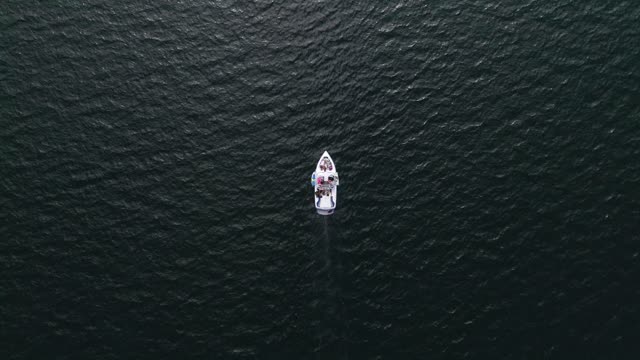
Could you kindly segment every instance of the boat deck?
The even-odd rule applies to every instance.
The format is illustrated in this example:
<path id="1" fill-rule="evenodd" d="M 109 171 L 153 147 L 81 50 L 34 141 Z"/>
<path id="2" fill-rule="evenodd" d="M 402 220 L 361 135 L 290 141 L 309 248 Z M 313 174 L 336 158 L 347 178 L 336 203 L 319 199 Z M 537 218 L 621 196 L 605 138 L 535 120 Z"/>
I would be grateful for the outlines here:
<path id="1" fill-rule="evenodd" d="M 323 196 L 316 201 L 316 205 L 318 208 L 327 209 L 331 209 L 335 208 L 335 203 L 334 196 L 336 196 L 332 194 L 331 196 Z"/>

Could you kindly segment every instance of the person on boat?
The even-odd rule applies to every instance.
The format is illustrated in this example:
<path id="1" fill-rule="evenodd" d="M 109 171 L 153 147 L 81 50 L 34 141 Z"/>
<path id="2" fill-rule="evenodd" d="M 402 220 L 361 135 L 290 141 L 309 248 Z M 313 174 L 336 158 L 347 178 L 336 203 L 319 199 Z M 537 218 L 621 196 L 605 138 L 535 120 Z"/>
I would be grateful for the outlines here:
<path id="1" fill-rule="evenodd" d="M 321 198 L 322 196 L 323 195 L 321 190 L 319 188 L 315 193 L 316 197 Z"/>

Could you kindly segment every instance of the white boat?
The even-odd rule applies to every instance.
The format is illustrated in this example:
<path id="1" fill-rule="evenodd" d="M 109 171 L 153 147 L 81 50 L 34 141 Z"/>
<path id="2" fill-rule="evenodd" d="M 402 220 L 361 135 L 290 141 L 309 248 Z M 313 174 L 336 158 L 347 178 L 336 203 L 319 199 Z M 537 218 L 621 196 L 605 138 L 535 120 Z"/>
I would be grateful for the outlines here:
<path id="1" fill-rule="evenodd" d="M 335 209 L 337 202 L 337 187 L 339 184 L 339 180 L 337 170 L 335 164 L 329 154 L 325 151 L 318 162 L 315 170 L 311 177 L 311 184 L 314 188 L 314 204 L 319 215 L 332 215 Z"/>

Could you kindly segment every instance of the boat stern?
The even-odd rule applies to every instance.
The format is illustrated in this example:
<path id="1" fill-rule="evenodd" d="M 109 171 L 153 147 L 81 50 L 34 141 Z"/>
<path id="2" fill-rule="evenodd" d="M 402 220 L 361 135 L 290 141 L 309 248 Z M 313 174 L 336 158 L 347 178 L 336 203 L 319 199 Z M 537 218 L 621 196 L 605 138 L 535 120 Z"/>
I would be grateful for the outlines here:
<path id="1" fill-rule="evenodd" d="M 321 209 L 317 208 L 317 213 L 320 215 L 326 216 L 331 215 L 334 213 L 335 209 L 327 209 L 329 210 Z"/>

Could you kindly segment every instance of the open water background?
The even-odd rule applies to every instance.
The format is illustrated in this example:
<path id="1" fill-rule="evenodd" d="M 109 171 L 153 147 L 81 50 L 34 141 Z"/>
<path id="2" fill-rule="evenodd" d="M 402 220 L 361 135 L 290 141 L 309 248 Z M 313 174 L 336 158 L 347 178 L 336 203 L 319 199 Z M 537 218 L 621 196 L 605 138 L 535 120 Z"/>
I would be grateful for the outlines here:
<path id="1" fill-rule="evenodd" d="M 0 355 L 1 359 L 599 359 L 640 358 L 640 3 L 636 1 L 133 1 L 4 1 L 0 5 Z M 337 213 L 329 218 L 315 215 L 308 177 L 324 149 L 331 152 L 341 176 Z"/>

